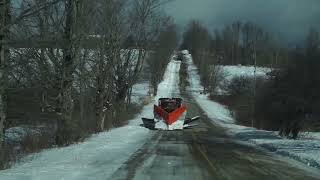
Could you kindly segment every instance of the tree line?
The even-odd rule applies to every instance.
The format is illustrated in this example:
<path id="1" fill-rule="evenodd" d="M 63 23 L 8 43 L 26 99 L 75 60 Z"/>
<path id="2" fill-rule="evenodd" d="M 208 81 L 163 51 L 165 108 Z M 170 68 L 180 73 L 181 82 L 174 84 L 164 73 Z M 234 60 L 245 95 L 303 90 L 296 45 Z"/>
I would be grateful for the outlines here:
<path id="1" fill-rule="evenodd" d="M 267 32 L 261 27 L 254 23 L 237 21 L 219 30 L 210 31 L 198 21 L 192 21 L 188 26 L 183 36 L 182 49 L 189 49 L 192 54 L 194 62 L 198 68 L 205 94 L 209 93 L 212 98 L 230 106 L 238 122 L 248 126 L 253 126 L 262 129 L 275 130 L 279 131 L 279 134 L 291 138 L 297 138 L 298 134 L 301 130 L 319 130 L 320 118 L 318 109 L 320 100 L 318 92 L 320 92 L 319 79 L 320 75 L 318 70 L 320 63 L 320 42 L 319 31 L 311 29 L 304 43 L 302 43 L 294 48 L 286 46 L 280 41 Z M 265 78 L 251 77 L 236 77 L 232 79 L 230 83 L 221 88 L 228 94 L 222 96 L 217 94 L 216 89 L 219 84 L 224 80 L 225 75 L 221 68 L 221 65 L 240 65 L 259 66 L 268 67 L 272 70 Z"/>
<path id="2" fill-rule="evenodd" d="M 320 90 L 320 75 L 319 71 L 320 65 L 320 35 L 318 30 L 311 29 L 306 38 L 306 44 L 302 47 L 297 47 L 288 51 L 289 63 L 283 68 L 275 70 L 269 74 L 268 81 L 260 85 L 256 98 L 257 100 L 255 105 L 257 110 L 254 115 L 257 122 L 257 127 L 264 127 L 279 130 L 280 135 L 296 139 L 301 130 L 316 131 L 320 130 L 320 120 L 319 108 L 320 98 L 319 94 Z"/>
<path id="3" fill-rule="evenodd" d="M 120 119 L 129 109 L 132 87 L 139 81 L 141 72 L 146 63 L 154 67 L 149 78 L 152 86 L 156 86 L 168 60 L 169 55 L 175 47 L 177 39 L 177 33 L 172 20 L 161 11 L 161 6 L 167 2 L 160 0 L 23 0 L 19 5 L 8 0 L 0 0 L 0 7 L 0 50 L 1 54 L 0 65 L 0 134 L 1 142 L 0 153 L 4 143 L 4 130 L 13 124 L 7 116 L 11 110 L 7 106 L 15 99 L 27 99 L 27 97 L 20 98 L 14 97 L 10 98 L 12 92 L 19 91 L 26 95 L 30 91 L 37 94 L 36 101 L 39 106 L 39 114 L 55 114 L 57 130 L 54 144 L 61 145 L 66 145 L 82 138 L 84 134 L 92 132 L 100 132 L 108 128 L 121 125 Z M 16 48 L 10 47 L 10 43 L 15 42 L 24 42 L 29 46 L 22 48 Z M 94 44 L 87 47 L 87 43 Z M 171 41 L 167 42 L 168 37 Z"/>
<path id="4" fill-rule="evenodd" d="M 285 47 L 283 47 L 281 42 L 273 37 L 271 33 L 266 32 L 262 27 L 252 22 L 248 22 L 236 21 L 220 29 L 216 29 L 211 32 L 198 21 L 194 20 L 190 22 L 184 35 L 184 40 L 182 44 L 182 48 L 190 49 L 191 51 L 195 51 L 199 54 L 203 55 L 207 54 L 211 60 L 223 65 L 252 65 L 255 63 L 260 66 L 278 67 L 286 63 L 287 58 L 286 57 L 287 52 Z"/>

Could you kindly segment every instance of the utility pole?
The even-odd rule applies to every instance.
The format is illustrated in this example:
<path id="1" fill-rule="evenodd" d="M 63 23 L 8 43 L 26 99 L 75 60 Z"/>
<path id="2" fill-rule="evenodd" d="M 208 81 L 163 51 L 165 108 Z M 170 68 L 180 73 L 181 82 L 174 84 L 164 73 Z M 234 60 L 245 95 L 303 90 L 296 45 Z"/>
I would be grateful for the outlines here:
<path id="1" fill-rule="evenodd" d="M 255 107 L 256 91 L 256 83 L 257 77 L 256 79 L 257 63 L 257 57 L 256 46 L 256 42 L 252 41 L 251 43 L 252 47 L 252 55 L 254 66 L 254 73 L 253 90 L 251 104 L 252 108 L 251 106 L 251 127 L 254 127 L 254 123 Z"/>
<path id="2" fill-rule="evenodd" d="M 256 77 L 257 63 L 257 59 L 256 48 L 254 44 L 254 75 L 253 90 L 253 99 L 252 110 L 253 108 L 252 113 L 252 127 L 254 127 L 254 123 L 255 111 L 255 107 L 256 91 L 256 82 L 257 78 Z"/>

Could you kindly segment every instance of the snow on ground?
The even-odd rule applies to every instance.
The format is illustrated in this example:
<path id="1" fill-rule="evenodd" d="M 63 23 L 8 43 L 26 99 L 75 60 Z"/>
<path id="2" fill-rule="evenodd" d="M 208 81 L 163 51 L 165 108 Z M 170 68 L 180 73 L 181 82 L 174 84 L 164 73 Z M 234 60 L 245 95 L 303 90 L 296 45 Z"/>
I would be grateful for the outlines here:
<path id="1" fill-rule="evenodd" d="M 237 125 L 232 117 L 230 112 L 227 107 L 213 101 L 209 99 L 207 95 L 201 94 L 203 88 L 200 83 L 200 78 L 198 74 L 198 71 L 194 64 L 193 64 L 191 55 L 185 55 L 188 64 L 188 68 L 190 85 L 189 89 L 196 101 L 205 112 L 212 121 L 215 124 L 225 128 L 230 135 L 237 140 L 254 144 L 281 155 L 297 160 L 306 164 L 313 167 L 320 168 L 320 133 L 307 133 L 301 137 L 297 140 L 293 140 L 285 139 L 279 136 L 277 132 L 270 131 L 258 130 L 254 128 Z M 229 68 L 230 71 L 234 68 Z M 233 73 L 238 75 L 238 72 Z"/>
<path id="2" fill-rule="evenodd" d="M 109 131 L 93 135 L 83 142 L 66 147 L 60 148 L 54 148 L 30 155 L 24 158 L 18 163 L 11 168 L 6 170 L 0 171 L 0 179 L 9 180 L 92 180 L 102 180 L 107 179 L 124 163 L 144 144 L 152 137 L 153 132 L 138 125 L 141 124 L 141 117 L 153 117 L 153 102 L 143 107 L 142 112 L 130 121 L 128 125 L 123 127 L 113 129 Z M 173 95 L 173 92 L 176 92 L 177 83 L 176 82 L 179 70 L 178 70 L 180 63 L 175 61 L 171 61 L 168 66 L 164 76 L 164 80 L 158 85 L 159 97 L 164 97 Z M 142 92 L 142 89 L 137 88 L 137 91 Z"/>
<path id="3" fill-rule="evenodd" d="M 226 66 L 218 66 L 219 69 L 221 69 L 221 72 L 224 79 L 223 80 L 218 86 L 215 90 L 216 94 L 221 95 L 226 95 L 227 93 L 224 88 L 226 85 L 230 83 L 233 78 L 238 77 L 254 77 L 255 74 L 257 78 L 258 77 L 267 77 L 267 73 L 271 72 L 272 70 L 271 68 L 261 67 L 257 67 L 256 69 L 256 73 L 254 73 L 255 69 L 254 66 L 244 66 L 240 65 L 234 66 L 228 65 Z"/>
<path id="4" fill-rule="evenodd" d="M 254 66 L 245 66 L 239 65 L 237 66 L 220 66 L 225 74 L 225 78 L 230 81 L 233 78 L 239 76 L 253 77 L 254 75 Z M 271 69 L 269 68 L 261 67 L 257 67 L 256 70 L 256 76 L 262 77 L 260 76 L 266 76 L 267 73 L 271 71 Z"/>
<path id="5" fill-rule="evenodd" d="M 197 102 L 201 107 L 208 115 L 211 118 L 215 119 L 215 123 L 221 126 L 228 125 L 232 125 L 234 124 L 234 120 L 231 116 L 230 112 L 226 107 L 219 104 L 208 99 L 207 95 L 203 94 L 202 93 L 203 88 L 200 82 L 200 78 L 198 74 L 198 71 L 195 65 L 193 64 L 191 55 L 186 55 L 187 58 L 186 58 L 188 66 L 189 80 L 190 84 L 189 91 L 191 91 Z"/>
<path id="6" fill-rule="evenodd" d="M 36 136 L 41 134 L 40 129 L 38 129 L 27 127 L 12 127 L 5 130 L 5 137 L 6 141 L 12 142 L 21 141 L 28 135 Z"/>
<path id="7" fill-rule="evenodd" d="M 41 125 L 35 126 L 31 126 L 23 125 L 25 126 L 13 127 L 9 128 L 5 130 L 5 140 L 6 144 L 12 147 L 12 153 L 17 155 L 20 156 L 20 154 L 18 154 L 23 152 L 23 143 L 29 140 L 27 139 L 31 137 L 38 139 L 45 137 L 48 143 L 53 143 L 54 141 L 53 134 L 55 130 L 55 127 L 50 127 Z"/>
<path id="8" fill-rule="evenodd" d="M 160 83 L 158 87 L 158 91 L 156 99 L 161 98 L 171 97 L 175 97 L 176 94 L 179 94 L 179 73 L 180 69 L 181 61 L 179 61 L 171 60 L 168 65 L 165 73 L 163 78 L 164 80 Z"/>
<path id="9" fill-rule="evenodd" d="M 56 148 L 42 151 L 42 152 L 27 156 L 20 162 L 11 168 L 0 172 L 0 179 L 13 180 L 41 180 L 45 179 L 50 180 L 73 179 L 77 180 L 96 179 L 105 179 L 121 166 L 131 155 L 134 152 L 144 144 L 152 134 L 146 129 L 141 127 L 129 125 L 106 132 L 94 135 L 82 143 L 76 144 L 63 148 Z M 133 121 L 138 121 L 140 117 L 138 117 Z"/>
<path id="10" fill-rule="evenodd" d="M 296 140 L 289 139 L 285 139 L 279 136 L 278 132 L 258 130 L 248 130 L 246 131 L 239 132 L 235 134 L 234 133 L 234 137 L 241 140 L 246 140 L 254 144 L 256 144 L 264 148 L 281 155 L 286 156 L 304 163 L 308 165 L 313 167 L 320 168 L 320 133 L 310 132 L 305 133 L 301 134 L 299 138 Z"/>
<path id="11" fill-rule="evenodd" d="M 147 82 L 141 82 L 143 83 L 139 83 L 135 84 L 132 88 L 132 91 L 131 102 L 134 103 L 138 104 L 142 102 L 143 102 L 143 100 L 147 95 L 148 97 L 149 91 L 148 93 L 149 89 L 149 83 Z"/>

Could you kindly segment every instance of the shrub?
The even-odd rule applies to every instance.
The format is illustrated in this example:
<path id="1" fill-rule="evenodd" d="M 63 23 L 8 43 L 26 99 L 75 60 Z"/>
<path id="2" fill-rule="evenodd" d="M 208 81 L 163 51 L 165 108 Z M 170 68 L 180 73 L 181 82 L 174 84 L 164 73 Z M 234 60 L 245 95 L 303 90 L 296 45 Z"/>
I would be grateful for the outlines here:
<path id="1" fill-rule="evenodd" d="M 234 113 L 233 113 L 238 123 L 247 126 L 253 126 L 258 128 L 262 128 L 262 124 L 259 119 L 255 118 L 256 110 L 257 93 L 262 90 L 264 85 L 267 81 L 264 77 L 255 77 L 257 78 L 246 76 L 238 76 L 233 78 L 230 82 L 225 85 L 224 90 L 229 95 L 228 100 L 228 104 Z"/>
<path id="2" fill-rule="evenodd" d="M 214 65 L 210 67 L 209 82 L 209 87 L 210 95 L 213 96 L 216 94 L 216 91 L 218 87 L 222 85 L 225 80 L 225 78 L 227 74 L 223 71 L 222 67 L 217 65 Z"/>

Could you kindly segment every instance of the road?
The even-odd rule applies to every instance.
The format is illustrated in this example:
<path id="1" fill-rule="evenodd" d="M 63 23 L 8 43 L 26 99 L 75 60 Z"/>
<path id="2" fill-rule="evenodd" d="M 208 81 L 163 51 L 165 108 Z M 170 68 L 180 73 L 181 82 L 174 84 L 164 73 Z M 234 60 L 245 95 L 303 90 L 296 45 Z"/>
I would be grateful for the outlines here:
<path id="1" fill-rule="evenodd" d="M 193 116 L 200 115 L 202 119 L 199 123 L 199 126 L 195 128 L 181 131 L 157 131 L 152 138 L 152 141 L 148 142 L 127 161 L 121 168 L 116 171 L 110 179 L 115 180 L 184 180 L 233 179 L 237 180 L 264 179 L 272 180 L 283 179 L 297 180 L 320 179 L 317 175 L 307 168 L 303 168 L 295 162 L 293 163 L 280 157 L 248 145 L 237 142 L 227 136 L 223 129 L 214 126 L 196 103 L 190 98 L 185 98 L 189 110 L 187 116 Z"/>

